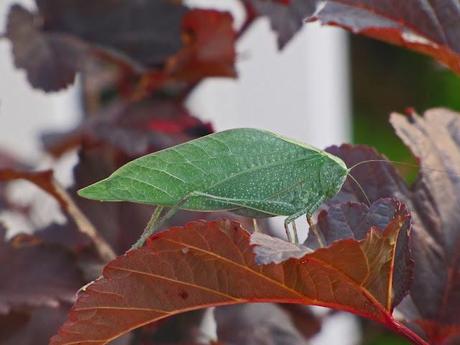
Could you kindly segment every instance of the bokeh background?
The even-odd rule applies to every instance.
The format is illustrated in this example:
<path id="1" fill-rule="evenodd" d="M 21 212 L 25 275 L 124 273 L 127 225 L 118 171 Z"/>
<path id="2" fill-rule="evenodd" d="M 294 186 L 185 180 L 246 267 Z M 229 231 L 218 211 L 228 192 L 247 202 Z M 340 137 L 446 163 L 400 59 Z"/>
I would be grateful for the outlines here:
<path id="1" fill-rule="evenodd" d="M 321 27 L 316 24 L 307 24 L 282 52 L 278 51 L 275 37 L 266 19 L 259 19 L 238 43 L 238 80 L 211 78 L 202 83 L 188 99 L 187 104 L 194 116 L 211 122 L 216 130 L 238 127 L 259 127 L 272 130 L 322 148 L 345 141 L 373 146 L 393 160 L 413 163 L 413 158 L 395 135 L 387 120 L 391 111 L 404 112 L 408 106 L 422 112 L 428 108 L 442 106 L 460 110 L 460 78 L 427 57 L 369 39 L 349 35 L 339 29 Z M 31 89 L 23 72 L 15 70 L 11 56 L 9 42 L 0 40 L 0 149 L 34 166 L 46 167 L 55 165 L 43 151 L 40 138 L 44 132 L 63 131 L 74 128 L 82 119 L 81 82 L 60 93 L 47 94 Z M 408 344 L 374 324 L 344 313 L 335 313 L 324 323 L 322 331 L 311 340 L 311 344 L 364 344 Z M 71 170 L 76 161 L 76 153 L 63 157 L 57 177 L 66 187 L 72 184 Z M 10 5 L 19 2 L 33 9 L 33 1 L 2 0 L 0 4 L 0 32 L 4 32 L 6 14 Z M 242 10 L 234 0 L 218 5 L 232 12 L 237 27 L 242 21 Z M 7 223 L 19 223 L 21 228 L 27 230 L 27 224 L 2 212 L 0 216 Z M 400 170 L 410 179 L 414 178 L 417 169 L 400 165 Z M 216 1 L 189 1 L 190 5 L 202 7 L 216 6 Z M 316 308 L 317 314 L 326 314 L 324 310 Z"/>

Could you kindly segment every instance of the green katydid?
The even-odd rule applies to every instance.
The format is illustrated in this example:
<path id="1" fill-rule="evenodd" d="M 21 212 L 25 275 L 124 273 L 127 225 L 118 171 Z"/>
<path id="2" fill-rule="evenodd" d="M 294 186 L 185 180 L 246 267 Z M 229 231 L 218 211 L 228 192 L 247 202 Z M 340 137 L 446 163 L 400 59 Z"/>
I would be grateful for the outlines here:
<path id="1" fill-rule="evenodd" d="M 341 159 L 326 152 L 313 147 L 264 130 L 244 128 L 229 130 L 212 134 L 138 158 L 124 165 L 107 178 L 80 190 L 79 195 L 91 199 L 103 201 L 126 201 L 156 205 L 157 207 L 147 228 L 135 247 L 142 245 L 146 238 L 165 220 L 170 217 L 179 209 L 210 212 L 217 211 L 227 211 L 254 218 L 278 216 L 286 216 L 285 227 L 289 240 L 294 241 L 297 235 L 294 227 L 294 239 L 289 230 L 289 225 L 297 218 L 303 215 L 310 217 L 324 201 L 338 193 L 348 175 L 349 170 Z M 172 208 L 162 218 L 161 215 L 164 207 Z"/>

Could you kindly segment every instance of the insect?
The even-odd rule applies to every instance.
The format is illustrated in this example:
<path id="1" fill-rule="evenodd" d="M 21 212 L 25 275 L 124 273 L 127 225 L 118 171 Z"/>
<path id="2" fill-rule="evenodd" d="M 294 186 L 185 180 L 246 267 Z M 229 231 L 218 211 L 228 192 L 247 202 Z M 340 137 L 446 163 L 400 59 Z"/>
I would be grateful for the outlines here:
<path id="1" fill-rule="evenodd" d="M 298 241 L 294 220 L 303 215 L 310 217 L 323 202 L 337 194 L 344 183 L 349 171 L 342 159 L 313 147 L 264 130 L 245 128 L 239 128 L 216 133 L 141 157 L 124 165 L 107 178 L 80 190 L 78 195 L 91 199 L 102 201 L 125 201 L 156 205 L 157 207 L 144 234 L 135 246 L 140 246 L 159 224 L 171 216 L 179 209 L 210 212 L 226 211 L 245 216 L 255 218 L 286 216 L 285 223 L 286 232 L 290 241 Z M 171 209 L 161 217 L 165 207 Z M 294 235 L 288 228 L 292 224 Z"/>

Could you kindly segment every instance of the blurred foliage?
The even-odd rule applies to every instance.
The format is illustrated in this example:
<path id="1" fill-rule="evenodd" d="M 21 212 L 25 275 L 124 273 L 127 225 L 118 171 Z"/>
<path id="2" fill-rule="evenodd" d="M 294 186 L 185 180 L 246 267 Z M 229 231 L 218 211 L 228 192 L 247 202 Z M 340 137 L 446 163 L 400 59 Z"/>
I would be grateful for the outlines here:
<path id="1" fill-rule="evenodd" d="M 395 112 L 403 113 L 406 109 L 412 107 L 419 113 L 434 107 L 447 107 L 453 109 L 460 110 L 460 78 L 428 57 L 397 47 L 359 36 L 351 36 L 351 52 L 353 103 L 353 142 L 373 146 L 392 160 L 411 163 L 416 163 L 414 158 L 395 134 L 388 121 L 390 113 Z M 397 169 L 410 181 L 414 179 L 417 169 L 401 165 Z"/>
<path id="2" fill-rule="evenodd" d="M 351 42 L 351 54 L 353 102 L 353 143 L 373 146 L 392 160 L 416 164 L 417 162 L 408 149 L 395 134 L 393 129 L 389 122 L 389 115 L 393 112 L 404 113 L 407 108 L 414 108 L 419 114 L 432 107 L 445 107 L 460 110 L 460 78 L 428 57 L 394 46 L 360 36 L 350 36 Z M 405 339 L 390 333 L 381 326 L 363 321 L 363 345 L 405 345 L 410 344 Z M 414 167 L 410 167 L 396 164 L 396 168 L 411 182 L 415 180 L 418 169 Z"/>
<path id="3" fill-rule="evenodd" d="M 390 332 L 383 326 L 373 322 L 369 322 L 368 320 L 364 319 L 360 319 L 362 327 L 363 337 L 360 345 L 410 345 L 409 341 L 395 334 Z"/>

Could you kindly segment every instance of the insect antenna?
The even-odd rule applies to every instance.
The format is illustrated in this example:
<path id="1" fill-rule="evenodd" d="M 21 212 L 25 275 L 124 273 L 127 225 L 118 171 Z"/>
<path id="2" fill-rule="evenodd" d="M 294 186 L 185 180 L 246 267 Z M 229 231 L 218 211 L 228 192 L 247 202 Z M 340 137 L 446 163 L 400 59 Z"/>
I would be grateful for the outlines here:
<path id="1" fill-rule="evenodd" d="M 399 162 L 383 159 L 371 159 L 373 160 L 369 160 L 361 161 L 353 165 L 352 167 L 348 168 L 348 172 L 349 172 L 355 168 L 361 165 L 369 163 L 380 162 L 397 163 L 402 163 L 404 162 Z M 413 166 L 415 167 L 419 167 L 418 166 L 414 164 Z M 406 163 L 409 164 L 411 163 Z"/>
<path id="2" fill-rule="evenodd" d="M 367 160 L 359 162 L 355 164 L 351 167 L 348 170 L 349 174 L 352 169 L 353 169 L 361 165 L 368 163 L 378 162 L 385 163 L 390 163 L 416 168 L 442 173 L 447 175 L 452 176 L 460 177 L 460 173 L 451 172 L 446 170 L 433 168 L 423 165 L 405 162 L 391 160 L 385 159 L 373 159 L 371 160 Z"/>
<path id="3" fill-rule="evenodd" d="M 369 199 L 366 194 L 363 188 L 353 175 L 352 176 L 351 171 L 355 168 L 364 164 L 376 162 L 385 163 L 391 163 L 411 167 L 437 172 L 443 173 L 452 176 L 460 177 L 460 173 L 450 172 L 450 171 L 422 166 L 418 164 L 396 161 L 384 159 L 374 159 L 370 160 L 367 160 L 359 162 L 354 165 L 348 169 L 348 175 L 353 181 L 357 186 L 365 198 L 369 205 L 371 204 Z"/>
<path id="4" fill-rule="evenodd" d="M 365 197 L 367 203 L 370 208 L 371 204 L 370 200 L 365 192 L 363 187 L 360 184 L 350 172 L 351 171 L 349 171 L 348 175 L 351 179 L 356 185 L 359 189 L 363 196 Z M 350 170 L 352 169 L 348 169 Z"/>

